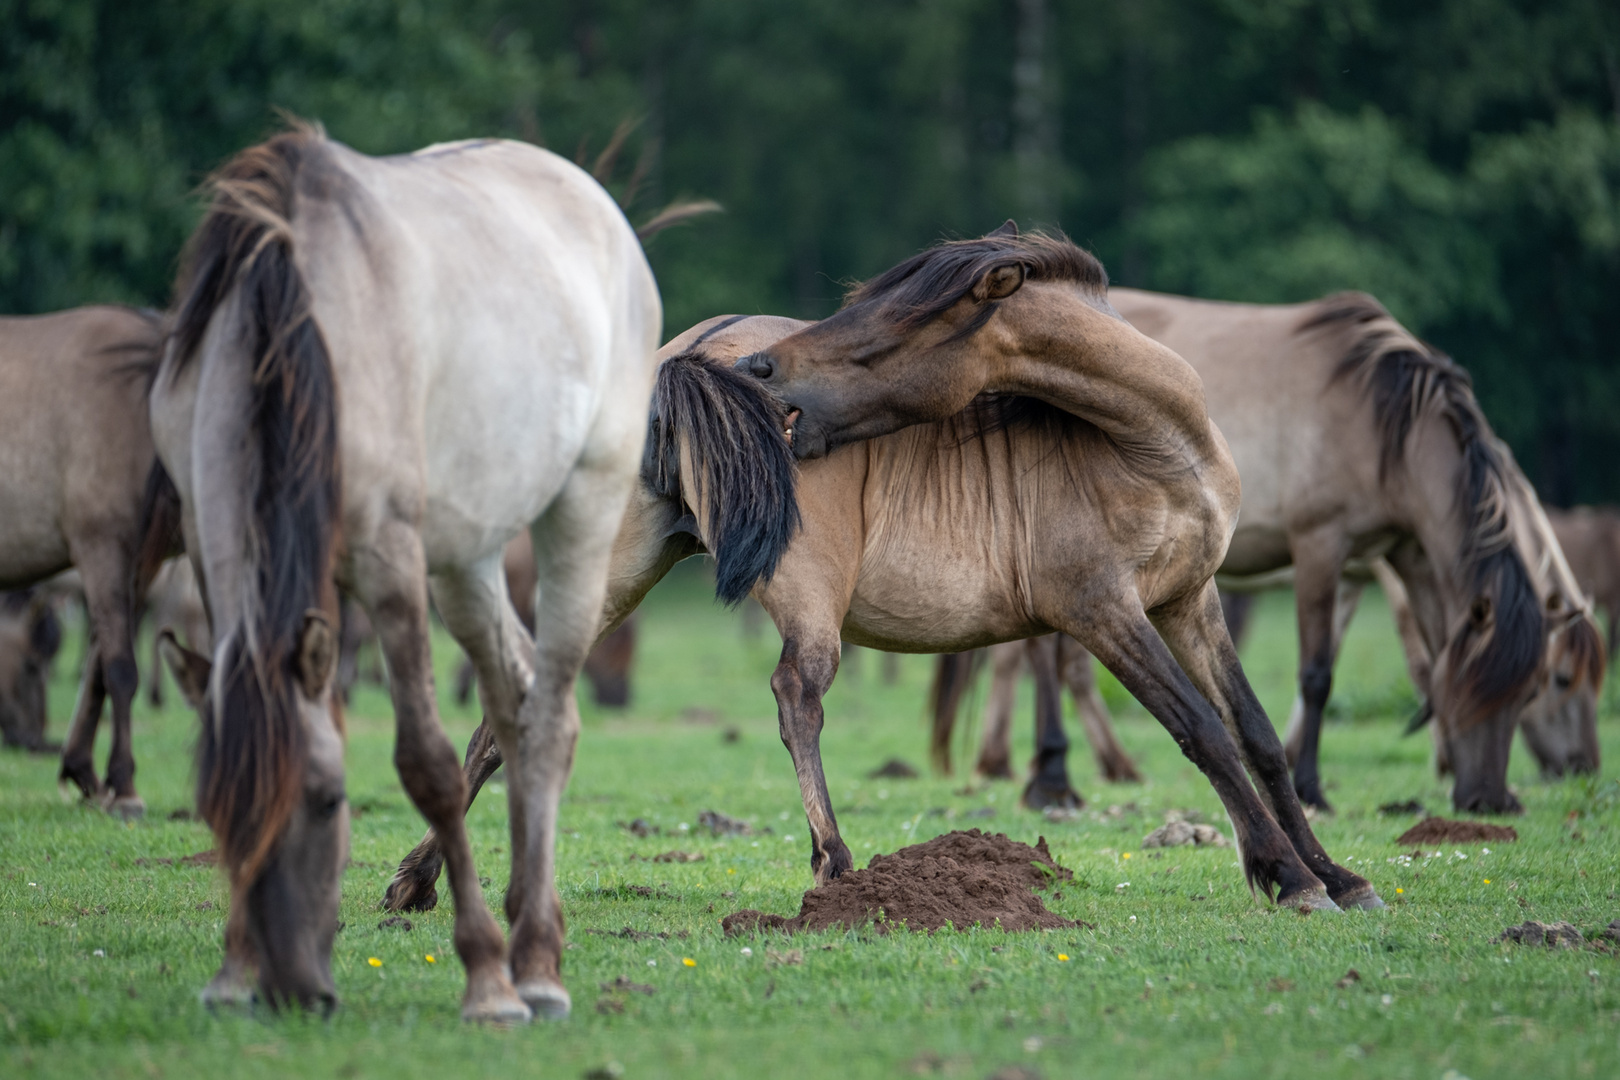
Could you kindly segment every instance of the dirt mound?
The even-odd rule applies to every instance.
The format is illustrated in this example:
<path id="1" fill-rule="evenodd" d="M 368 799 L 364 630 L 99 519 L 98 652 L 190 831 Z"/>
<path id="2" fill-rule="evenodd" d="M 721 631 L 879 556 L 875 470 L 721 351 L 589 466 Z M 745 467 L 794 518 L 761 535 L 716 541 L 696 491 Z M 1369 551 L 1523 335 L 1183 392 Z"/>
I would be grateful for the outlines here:
<path id="1" fill-rule="evenodd" d="M 1395 842 L 1400 845 L 1413 844 L 1465 843 L 1488 842 L 1511 842 L 1519 839 L 1516 830 L 1508 826 L 1500 826 L 1479 822 L 1454 820 L 1437 817 L 1428 817 L 1402 834 Z"/>
<path id="2" fill-rule="evenodd" d="M 1073 873 L 1055 863 L 1042 836 L 1035 847 L 975 830 L 952 832 L 889 855 L 875 855 L 866 869 L 848 872 L 833 883 L 805 892 L 798 917 L 791 918 L 750 910 L 738 911 L 721 921 L 727 936 L 762 930 L 815 931 L 874 923 L 882 933 L 898 922 L 915 931 L 932 931 L 949 925 L 962 930 L 977 924 L 1009 931 L 1067 928 L 1079 925 L 1050 912 L 1032 890 L 1071 879 Z"/>
<path id="3" fill-rule="evenodd" d="M 1492 943 L 1515 942 L 1525 944 L 1537 944 L 1555 948 L 1570 948 L 1584 945 L 1585 939 L 1578 928 L 1567 922 L 1544 923 L 1532 920 L 1517 926 L 1507 928 L 1501 935 L 1492 939 Z"/>

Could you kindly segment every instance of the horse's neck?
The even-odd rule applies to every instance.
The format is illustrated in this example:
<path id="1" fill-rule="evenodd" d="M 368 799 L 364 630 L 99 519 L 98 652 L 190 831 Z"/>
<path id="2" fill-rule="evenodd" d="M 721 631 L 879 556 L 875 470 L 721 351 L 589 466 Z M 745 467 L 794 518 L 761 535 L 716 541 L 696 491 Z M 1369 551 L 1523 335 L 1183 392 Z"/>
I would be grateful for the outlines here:
<path id="1" fill-rule="evenodd" d="M 1185 464 L 1211 454 L 1213 435 L 1200 378 L 1190 365 L 1168 348 L 1142 334 L 1111 311 L 1088 302 L 1073 286 L 1036 286 L 1032 283 L 1017 295 L 1030 294 L 1020 305 L 1008 304 L 1003 329 L 1011 338 L 1003 343 L 1002 372 L 992 389 L 1038 397 L 1094 424 L 1128 452 Z"/>
<path id="2" fill-rule="evenodd" d="M 1463 455 L 1449 424 L 1443 417 L 1430 411 L 1420 418 L 1405 450 L 1393 490 L 1386 488 L 1417 535 L 1436 575 L 1448 619 L 1460 611 L 1471 584 L 1465 577 L 1473 509 L 1467 498 L 1468 481 Z"/>

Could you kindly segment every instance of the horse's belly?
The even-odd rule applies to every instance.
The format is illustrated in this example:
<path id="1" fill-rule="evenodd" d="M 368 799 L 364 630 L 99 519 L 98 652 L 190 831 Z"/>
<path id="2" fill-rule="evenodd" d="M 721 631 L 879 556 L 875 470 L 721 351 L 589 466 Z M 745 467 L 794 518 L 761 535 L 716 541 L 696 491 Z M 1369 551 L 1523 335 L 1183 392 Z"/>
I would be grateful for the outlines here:
<path id="1" fill-rule="evenodd" d="M 1028 636 L 1045 631 L 1013 597 L 1013 591 L 983 566 L 938 557 L 911 567 L 888 568 L 880 575 L 862 573 L 841 629 L 844 639 L 854 644 L 900 652 L 950 652 Z"/>

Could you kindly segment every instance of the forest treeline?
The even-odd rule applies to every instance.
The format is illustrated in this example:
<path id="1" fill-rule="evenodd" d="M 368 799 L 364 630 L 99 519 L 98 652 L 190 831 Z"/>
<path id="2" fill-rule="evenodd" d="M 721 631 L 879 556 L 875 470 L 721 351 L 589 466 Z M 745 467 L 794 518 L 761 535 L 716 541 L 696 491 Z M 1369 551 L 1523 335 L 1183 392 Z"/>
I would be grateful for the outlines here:
<path id="1" fill-rule="evenodd" d="M 1609 0 L 1112 0 L 529 0 L 0 0 L 0 310 L 24 314 L 101 300 L 165 304 L 179 249 L 198 214 L 195 187 L 226 156 L 276 129 L 279 111 L 322 121 L 332 136 L 373 154 L 484 134 L 527 138 L 598 169 L 638 223 L 675 197 L 713 197 L 727 212 L 661 235 L 649 247 L 666 302 L 667 332 L 722 311 L 828 314 L 850 280 L 870 275 L 942 236 L 978 234 L 1013 216 L 1025 227 L 1059 228 L 1100 255 L 1117 283 L 1231 300 L 1291 301 L 1345 288 L 1364 288 L 1473 372 L 1486 411 L 1551 502 L 1620 500 L 1620 7 Z"/>

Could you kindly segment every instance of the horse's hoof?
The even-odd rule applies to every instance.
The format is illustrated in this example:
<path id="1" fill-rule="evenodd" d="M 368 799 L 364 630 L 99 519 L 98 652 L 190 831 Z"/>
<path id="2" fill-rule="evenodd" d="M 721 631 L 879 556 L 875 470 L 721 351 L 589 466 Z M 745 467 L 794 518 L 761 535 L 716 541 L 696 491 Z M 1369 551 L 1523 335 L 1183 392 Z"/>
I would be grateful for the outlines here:
<path id="1" fill-rule="evenodd" d="M 103 789 L 93 769 L 65 766 L 59 771 L 58 786 L 64 798 L 70 801 L 77 798 L 87 801 L 94 801 L 101 797 Z"/>
<path id="2" fill-rule="evenodd" d="M 1298 911 L 1303 915 L 1315 911 L 1327 911 L 1336 912 L 1342 910 L 1327 894 L 1324 888 L 1314 888 L 1297 893 L 1285 898 L 1279 898 L 1277 905 L 1279 909 L 1290 909 Z"/>
<path id="3" fill-rule="evenodd" d="M 382 904 L 384 910 L 396 912 L 429 911 L 436 907 L 438 897 L 434 882 L 436 876 L 423 880 L 421 874 L 402 866 L 386 889 Z"/>
<path id="4" fill-rule="evenodd" d="M 1371 884 L 1367 883 L 1354 888 L 1335 898 L 1340 908 L 1344 910 L 1382 910 L 1387 908 L 1386 903 L 1380 898 Z"/>
<path id="5" fill-rule="evenodd" d="M 1084 805 L 1083 798 L 1066 783 L 1060 787 L 1048 787 L 1032 780 L 1026 787 L 1021 797 L 1021 805 L 1028 809 L 1038 811 L 1051 809 L 1068 810 L 1077 810 Z"/>
<path id="6" fill-rule="evenodd" d="M 567 990 L 558 983 L 542 980 L 529 980 L 517 986 L 517 994 L 532 1010 L 536 1017 L 551 1020 L 567 1019 L 571 1012 L 571 998 Z"/>
<path id="7" fill-rule="evenodd" d="M 137 795 L 111 798 L 106 804 L 104 808 L 109 815 L 127 821 L 140 819 L 144 817 L 146 806 L 143 799 Z"/>
<path id="8" fill-rule="evenodd" d="M 229 1011 L 250 1009 L 258 998 L 255 990 L 250 984 L 235 976 L 222 971 L 199 993 L 199 1002 L 210 1011 Z"/>
<path id="9" fill-rule="evenodd" d="M 503 973 L 496 976 L 470 980 L 461 1013 L 463 1021 L 503 1025 L 524 1024 L 532 1021 L 534 1013 L 517 993 L 508 977 Z"/>

